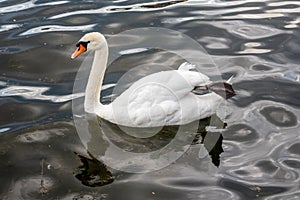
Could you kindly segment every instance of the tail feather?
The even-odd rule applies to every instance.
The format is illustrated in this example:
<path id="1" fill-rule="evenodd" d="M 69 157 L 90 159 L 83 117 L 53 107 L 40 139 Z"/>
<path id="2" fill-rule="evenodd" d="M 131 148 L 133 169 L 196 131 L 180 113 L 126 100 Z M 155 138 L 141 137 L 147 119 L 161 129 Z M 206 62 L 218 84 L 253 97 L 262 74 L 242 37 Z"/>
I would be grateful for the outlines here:
<path id="1" fill-rule="evenodd" d="M 232 81 L 234 77 L 234 75 L 233 75 L 225 82 L 232 85 Z"/>
<path id="2" fill-rule="evenodd" d="M 227 82 L 222 82 L 212 83 L 209 87 L 210 90 L 221 96 L 226 99 L 228 99 L 236 95 L 236 94 L 231 84 L 226 81 Z"/>
<path id="3" fill-rule="evenodd" d="M 212 83 L 208 85 L 202 86 L 196 86 L 192 91 L 194 94 L 199 95 L 204 95 L 210 93 L 210 92 L 214 92 L 219 95 L 226 99 L 228 99 L 234 96 L 235 96 L 235 92 L 231 84 L 226 81 L 224 82 L 218 82 Z"/>

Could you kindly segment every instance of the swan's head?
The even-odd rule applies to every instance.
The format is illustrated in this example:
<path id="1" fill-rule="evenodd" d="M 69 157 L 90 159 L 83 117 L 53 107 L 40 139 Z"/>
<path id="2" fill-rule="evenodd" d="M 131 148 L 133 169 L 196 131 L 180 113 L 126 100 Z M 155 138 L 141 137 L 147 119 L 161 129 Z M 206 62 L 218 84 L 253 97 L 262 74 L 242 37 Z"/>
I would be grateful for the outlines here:
<path id="1" fill-rule="evenodd" d="M 105 38 L 101 33 L 97 32 L 93 32 L 85 34 L 81 39 L 80 39 L 76 45 L 77 48 L 71 57 L 73 59 L 77 57 L 83 53 L 87 51 L 96 50 L 98 50 L 106 46 L 107 46 Z"/>

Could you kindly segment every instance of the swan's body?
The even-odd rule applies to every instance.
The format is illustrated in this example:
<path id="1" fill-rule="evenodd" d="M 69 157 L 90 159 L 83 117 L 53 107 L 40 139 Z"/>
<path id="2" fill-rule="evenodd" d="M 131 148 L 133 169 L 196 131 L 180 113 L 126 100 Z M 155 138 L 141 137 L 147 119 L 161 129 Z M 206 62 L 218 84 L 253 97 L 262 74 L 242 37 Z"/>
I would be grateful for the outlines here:
<path id="1" fill-rule="evenodd" d="M 131 127 L 155 127 L 167 125 L 180 125 L 189 123 L 196 120 L 208 117 L 215 113 L 223 98 L 214 92 L 198 95 L 192 92 L 194 88 L 210 84 L 211 82 L 207 76 L 201 73 L 188 70 L 194 67 L 192 65 L 185 63 L 180 66 L 178 70 L 164 71 L 152 74 L 142 78 L 133 84 L 110 104 L 104 105 L 100 103 L 100 94 L 104 75 L 106 68 L 108 56 L 108 45 L 103 35 L 95 32 L 89 33 L 82 37 L 77 45 L 78 48 L 71 57 L 75 58 L 86 50 L 88 45 L 90 50 L 95 50 L 95 54 L 94 59 L 86 89 L 84 107 L 86 112 L 93 113 L 113 123 Z"/>

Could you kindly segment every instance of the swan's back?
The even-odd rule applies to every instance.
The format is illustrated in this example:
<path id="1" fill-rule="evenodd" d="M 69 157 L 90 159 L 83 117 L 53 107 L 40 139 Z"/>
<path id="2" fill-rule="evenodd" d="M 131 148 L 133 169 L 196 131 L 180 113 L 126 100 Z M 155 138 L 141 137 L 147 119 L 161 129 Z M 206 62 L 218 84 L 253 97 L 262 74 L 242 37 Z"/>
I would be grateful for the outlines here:
<path id="1" fill-rule="evenodd" d="M 172 70 L 168 71 L 165 71 L 154 73 L 140 79 L 134 83 L 114 101 L 119 101 L 124 99 L 123 95 L 124 96 L 130 96 L 138 91 L 142 93 L 149 93 L 157 102 L 160 98 L 159 93 L 161 94 L 164 91 L 170 91 L 179 98 L 181 98 L 185 95 L 192 91 L 195 86 L 201 85 L 209 82 L 209 78 L 205 75 L 201 73 L 192 71 L 185 71 Z M 168 94 L 162 95 L 161 99 L 165 96 L 168 96 Z M 122 102 L 117 102 L 120 103 Z"/>
<path id="2" fill-rule="evenodd" d="M 115 123 L 122 124 L 134 124 L 134 126 L 153 126 L 170 125 L 186 123 L 193 121 L 200 117 L 199 115 L 202 109 L 212 110 L 209 105 L 209 98 L 205 98 L 208 102 L 204 101 L 205 108 L 200 108 L 199 98 L 191 92 L 195 86 L 204 84 L 210 82 L 209 78 L 205 75 L 198 72 L 188 71 L 170 70 L 172 71 L 164 71 L 152 74 L 142 78 L 133 84 L 117 98 L 112 102 L 112 107 L 115 111 L 115 117 L 118 121 Z M 128 117 L 124 117 L 124 113 L 128 113 Z M 213 114 L 209 110 L 209 114 L 201 113 L 207 115 Z M 122 119 L 117 117 L 123 115 Z M 188 113 L 185 117 L 183 113 Z"/>

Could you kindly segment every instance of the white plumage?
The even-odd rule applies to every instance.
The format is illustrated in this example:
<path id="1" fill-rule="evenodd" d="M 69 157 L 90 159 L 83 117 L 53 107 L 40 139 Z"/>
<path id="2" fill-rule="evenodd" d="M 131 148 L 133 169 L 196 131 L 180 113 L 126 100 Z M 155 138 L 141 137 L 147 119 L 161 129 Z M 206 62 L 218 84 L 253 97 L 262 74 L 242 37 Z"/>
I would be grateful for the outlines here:
<path id="1" fill-rule="evenodd" d="M 110 104 L 106 105 L 101 104 L 99 100 L 102 83 L 108 57 L 108 47 L 105 39 L 102 34 L 94 32 L 95 33 L 89 33 L 82 37 L 78 44 L 78 48 L 71 57 L 75 58 L 86 50 L 95 50 L 95 55 L 86 90 L 85 103 L 85 108 L 86 112 L 94 113 L 103 118 L 117 124 L 132 127 L 155 127 L 167 125 L 180 125 L 189 123 L 193 121 L 207 117 L 215 113 L 223 98 L 217 94 L 213 92 L 201 95 L 197 95 L 192 92 L 195 86 L 207 85 L 211 83 L 210 79 L 204 74 L 194 71 L 189 71 L 196 67 L 188 63 L 184 63 L 176 70 L 164 71 L 152 74 L 142 78 L 134 83 Z"/>

